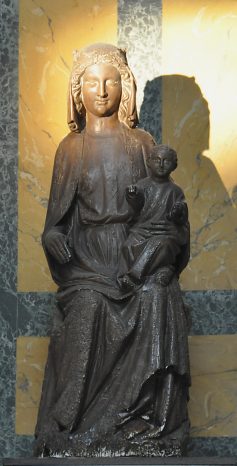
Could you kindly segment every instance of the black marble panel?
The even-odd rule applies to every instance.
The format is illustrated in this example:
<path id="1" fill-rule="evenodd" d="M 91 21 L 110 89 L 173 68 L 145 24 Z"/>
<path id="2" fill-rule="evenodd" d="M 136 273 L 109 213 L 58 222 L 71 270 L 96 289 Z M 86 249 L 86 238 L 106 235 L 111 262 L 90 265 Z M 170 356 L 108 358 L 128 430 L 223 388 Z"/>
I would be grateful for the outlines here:
<path id="1" fill-rule="evenodd" d="M 197 335 L 204 335 L 233 334 L 237 334 L 237 290 L 211 290 L 209 291 L 186 291 L 184 294 L 184 300 L 190 307 L 192 321 L 192 325 L 190 334 Z"/>
<path id="2" fill-rule="evenodd" d="M 197 437 L 191 439 L 188 446 L 188 456 L 205 457 L 210 457 L 214 456 L 221 457 L 236 457 L 236 463 L 237 461 L 237 437 Z"/>
<path id="3" fill-rule="evenodd" d="M 44 336 L 49 335 L 52 321 L 52 315 L 54 311 L 56 306 L 55 301 L 55 297 L 54 293 L 35 293 L 18 293 L 18 306 L 17 327 L 18 335 L 25 336 Z"/>
<path id="4" fill-rule="evenodd" d="M 0 197 L 0 316 L 1 341 L 0 364 L 0 431 L 0 456 L 9 456 L 15 453 L 15 345 L 17 310 L 16 280 L 17 260 L 17 176 L 18 154 L 18 26 L 18 0 L 1 0 L 0 27 L 0 66 L 1 70 L 0 77 Z"/>
<path id="5" fill-rule="evenodd" d="M 128 61 L 137 81 L 137 100 L 140 122 L 139 126 L 150 132 L 155 138 L 157 142 L 161 142 L 161 80 L 159 77 L 161 65 L 162 17 L 162 0 L 118 0 L 118 45 L 127 50 Z"/>
<path id="6" fill-rule="evenodd" d="M 162 143 L 162 76 L 154 78 L 152 81 L 147 81 L 144 90 L 144 96 L 139 115 L 140 126 L 150 133 L 153 136 L 157 143 Z"/>
<path id="7" fill-rule="evenodd" d="M 0 436 L 0 454 L 3 456 L 8 456 L 15 452 L 15 436 L 14 432 L 15 426 L 15 362 L 16 358 L 15 349 L 16 325 L 17 305 L 17 298 L 16 294 L 2 290 L 0 290 L 0 318 L 1 340 L 0 363 L 0 424 L 1 433 Z"/>
<path id="8" fill-rule="evenodd" d="M 34 438 L 33 436 L 25 435 L 16 435 L 15 446 L 15 456 L 18 457 L 28 457 L 32 456 L 33 452 L 33 446 Z"/>
<path id="9" fill-rule="evenodd" d="M 0 150 L 0 184 L 1 188 L 0 205 L 0 267 L 1 271 L 0 278 L 0 287 L 4 289 L 15 290 L 16 286 L 17 256 L 17 161 L 16 157 L 17 153 L 17 147 L 9 141 L 4 143 L 2 140 Z"/>
<path id="10" fill-rule="evenodd" d="M 1 78 L 1 115 L 6 121 L 11 122 L 17 125 L 18 107 L 18 85 L 17 81 L 18 71 L 18 0 L 1 0 L 1 43 L 0 50 Z"/>
<path id="11" fill-rule="evenodd" d="M 16 289 L 17 243 L 17 186 L 18 142 L 18 66 L 18 4 L 17 0 L 1 0 L 0 29 L 1 33 L 0 42 L 0 65 L 1 69 L 0 78 L 0 86 L 1 90 L 0 97 L 0 189 L 1 193 L 0 198 L 0 267 L 1 271 L 0 278 L 0 287 L 6 289 Z"/>

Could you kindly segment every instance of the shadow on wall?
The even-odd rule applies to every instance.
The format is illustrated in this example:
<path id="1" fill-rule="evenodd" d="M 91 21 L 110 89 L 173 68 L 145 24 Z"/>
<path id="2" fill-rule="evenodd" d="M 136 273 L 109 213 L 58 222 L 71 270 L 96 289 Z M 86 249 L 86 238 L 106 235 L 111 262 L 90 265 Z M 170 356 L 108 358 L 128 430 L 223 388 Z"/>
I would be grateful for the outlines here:
<path id="1" fill-rule="evenodd" d="M 183 284 L 186 289 L 227 289 L 236 288 L 237 282 L 234 266 L 233 249 L 236 238 L 236 228 L 235 212 L 232 202 L 224 185 L 211 159 L 202 154 L 209 149 L 209 132 L 210 128 L 208 104 L 194 78 L 178 75 L 168 75 L 159 77 L 147 82 L 144 92 L 144 98 L 140 113 L 140 125 L 151 133 L 157 141 L 171 146 L 178 152 L 179 166 L 174 175 L 174 179 L 184 190 L 189 207 L 190 215 L 192 241 L 191 252 L 191 260 L 187 270 L 184 274 Z"/>

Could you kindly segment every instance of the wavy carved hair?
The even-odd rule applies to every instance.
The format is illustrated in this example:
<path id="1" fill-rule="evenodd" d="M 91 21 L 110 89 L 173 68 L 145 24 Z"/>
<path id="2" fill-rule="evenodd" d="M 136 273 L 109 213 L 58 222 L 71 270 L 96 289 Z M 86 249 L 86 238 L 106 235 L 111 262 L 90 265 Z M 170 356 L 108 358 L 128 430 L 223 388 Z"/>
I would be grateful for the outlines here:
<path id="1" fill-rule="evenodd" d="M 118 114 L 119 120 L 125 124 L 128 128 L 133 128 L 137 125 L 138 121 L 136 105 L 136 84 L 135 79 L 128 65 L 120 60 L 114 58 L 113 54 L 113 49 L 124 54 L 126 58 L 125 52 L 113 46 L 106 46 L 111 48 L 112 52 L 99 54 L 96 55 L 96 60 L 93 59 L 84 65 L 80 61 L 75 63 L 72 72 L 69 84 L 68 103 L 68 124 L 71 131 L 77 132 L 81 132 L 85 126 L 86 122 L 86 111 L 82 101 L 81 84 L 81 79 L 87 67 L 96 63 L 100 64 L 101 63 L 110 64 L 116 68 L 121 75 L 122 93 Z M 96 44 L 95 49 L 97 51 L 100 44 Z"/>

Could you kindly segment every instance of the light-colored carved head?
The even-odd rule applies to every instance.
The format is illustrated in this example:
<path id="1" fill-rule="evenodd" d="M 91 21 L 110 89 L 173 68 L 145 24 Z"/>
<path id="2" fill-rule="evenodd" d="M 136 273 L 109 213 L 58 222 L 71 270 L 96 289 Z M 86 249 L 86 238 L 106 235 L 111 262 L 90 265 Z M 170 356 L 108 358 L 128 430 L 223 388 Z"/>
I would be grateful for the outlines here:
<path id="1" fill-rule="evenodd" d="M 121 77 L 122 91 L 118 114 L 119 120 L 129 127 L 134 128 L 138 122 L 136 106 L 136 84 L 135 79 L 127 63 L 126 52 L 110 44 L 94 44 L 80 50 L 74 51 L 74 58 L 72 71 L 69 84 L 68 107 L 68 124 L 71 131 L 79 132 L 85 127 L 86 119 L 86 111 L 83 102 L 81 88 L 81 80 L 86 69 L 92 65 L 100 64 L 111 65 L 119 72 Z"/>

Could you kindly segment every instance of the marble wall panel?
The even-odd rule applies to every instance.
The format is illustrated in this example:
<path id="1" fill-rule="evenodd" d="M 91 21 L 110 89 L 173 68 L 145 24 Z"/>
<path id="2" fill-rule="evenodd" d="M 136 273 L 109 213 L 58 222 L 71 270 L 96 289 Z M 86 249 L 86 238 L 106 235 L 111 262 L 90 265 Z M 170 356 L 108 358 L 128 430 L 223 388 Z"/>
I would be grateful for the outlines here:
<path id="1" fill-rule="evenodd" d="M 186 291 L 184 294 L 184 302 L 189 306 L 192 324 L 191 326 L 190 333 L 196 335 L 205 335 L 212 334 L 210 335 L 227 334 L 237 334 L 237 290 L 228 290 L 224 291 L 210 290 L 208 291 Z"/>
<path id="2" fill-rule="evenodd" d="M 19 3 L 20 13 L 20 19 L 19 32 L 20 36 L 19 73 L 20 95 L 19 133 L 19 222 L 18 249 L 19 253 L 18 272 L 18 291 L 46 291 L 55 289 L 49 274 L 48 269 L 41 245 L 41 235 L 43 227 L 50 185 L 53 161 L 56 148 L 61 139 L 68 133 L 66 122 L 67 113 L 66 108 L 67 91 L 70 71 L 72 63 L 72 50 L 94 42 L 106 42 L 117 43 L 117 4 L 115 0 L 104 0 L 80 2 L 60 0 L 56 2 L 49 0 L 42 0 L 36 4 L 30 0 L 23 0 Z"/>
<path id="3" fill-rule="evenodd" d="M 0 188 L 1 192 L 0 201 L 0 267 L 1 271 L 0 278 L 0 288 L 14 290 L 16 287 L 16 276 L 17 266 L 16 262 L 17 254 L 17 167 L 18 135 L 18 85 L 17 81 L 18 73 L 18 52 L 17 48 L 18 40 L 18 20 L 17 1 L 13 0 L 1 3 L 0 53 L 0 65 L 1 69 L 0 80 L 0 86 L 1 90 L 0 97 Z"/>
<path id="4" fill-rule="evenodd" d="M 46 337 L 19 337 L 17 343 L 17 368 L 16 391 L 16 422 L 15 427 L 16 433 L 26 435 L 34 433 L 38 409 L 42 386 L 45 364 L 47 356 L 49 339 Z"/>
<path id="5" fill-rule="evenodd" d="M 15 391 L 16 369 L 16 357 L 15 350 L 16 328 L 17 306 L 17 298 L 16 294 L 10 291 L 0 291 L 0 318 L 1 340 L 0 363 L 0 436 L 0 455 L 7 456 L 13 452 L 15 447 L 15 436 L 14 432 L 15 424 Z"/>
<path id="6" fill-rule="evenodd" d="M 52 317 L 56 308 L 55 297 L 54 293 L 18 293 L 18 301 L 17 324 L 17 332 L 18 336 L 45 336 L 49 334 L 51 329 L 52 321 Z"/>
<path id="7" fill-rule="evenodd" d="M 17 140 L 15 141 L 12 133 L 10 140 L 1 140 L 0 145 L 0 183 L 1 187 L 0 208 L 1 213 L 0 220 L 0 265 L 1 269 L 0 280 L 0 288 L 7 290 L 6 289 L 16 290 L 17 274 L 17 192 Z M 6 126 L 11 125 L 12 129 L 16 125 L 5 122 Z"/>
<path id="8" fill-rule="evenodd" d="M 163 0 L 162 9 L 162 141 L 171 145 L 178 151 L 180 164 L 174 176 L 175 180 L 183 187 L 189 204 L 192 236 L 191 262 L 181 278 L 185 289 L 236 289 L 237 277 L 235 272 L 236 264 L 233 253 L 237 243 L 235 194 L 237 181 L 236 153 L 237 149 L 236 130 L 237 113 L 235 85 L 236 78 L 237 4 L 234 0 L 216 1 Z"/>
<path id="9" fill-rule="evenodd" d="M 0 78 L 0 273 L 0 332 L 1 340 L 0 365 L 0 456 L 9 456 L 15 454 L 15 435 L 14 431 L 15 421 L 15 346 L 17 311 L 17 296 L 16 291 L 17 265 L 17 181 L 18 123 L 17 119 L 18 99 L 18 85 L 17 81 L 18 71 L 18 6 L 16 0 L 1 1 L 0 30 L 0 65 L 1 69 Z"/>
<path id="10" fill-rule="evenodd" d="M 237 447 L 237 437 L 233 438 L 223 437 L 208 437 L 210 438 L 202 437 L 197 437 L 195 438 L 191 438 L 189 442 L 187 452 L 187 456 L 198 457 L 206 457 L 204 456 L 211 457 L 236 457 Z"/>
<path id="11" fill-rule="evenodd" d="M 157 141 L 161 142 L 161 99 L 162 91 L 160 86 L 154 90 L 153 81 L 161 74 L 162 46 L 162 0 L 142 0 L 138 1 L 132 0 L 118 0 L 118 45 L 127 50 L 128 61 L 137 81 L 137 105 L 139 113 L 140 126 L 152 132 Z"/>
<path id="12" fill-rule="evenodd" d="M 196 336 L 190 337 L 190 357 L 191 363 L 192 385 L 190 392 L 190 398 L 189 409 L 191 421 L 191 435 L 194 437 L 202 436 L 211 437 L 223 436 L 232 437 L 237 437 L 237 393 L 236 389 L 237 383 L 237 335 L 212 335 L 210 336 Z"/>

